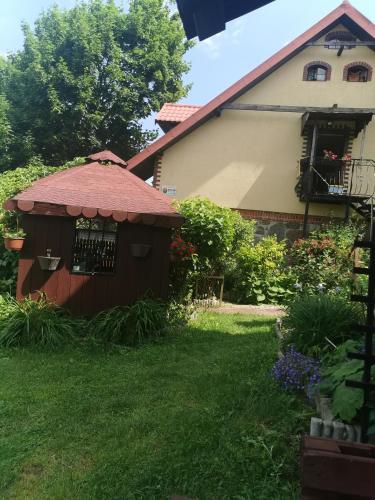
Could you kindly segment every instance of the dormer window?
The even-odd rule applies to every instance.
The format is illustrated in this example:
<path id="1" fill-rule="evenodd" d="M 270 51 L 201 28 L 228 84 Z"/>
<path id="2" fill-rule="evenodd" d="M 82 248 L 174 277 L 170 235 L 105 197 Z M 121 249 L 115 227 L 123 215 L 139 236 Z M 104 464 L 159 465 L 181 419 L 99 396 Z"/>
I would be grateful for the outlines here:
<path id="1" fill-rule="evenodd" d="M 330 32 L 325 38 L 326 43 L 325 47 L 331 49 L 337 50 L 341 47 L 344 47 L 344 49 L 351 49 L 355 47 L 356 37 L 349 32 L 343 31 L 339 31 L 335 32 Z M 346 42 L 351 42 L 349 43 L 345 43 Z"/>
<path id="2" fill-rule="evenodd" d="M 328 64 L 321 62 L 312 62 L 305 66 L 304 70 L 303 81 L 326 81 L 330 80 L 331 72 L 331 68 Z"/>
<path id="3" fill-rule="evenodd" d="M 343 77 L 344 81 L 351 82 L 362 82 L 362 83 L 371 81 L 372 75 L 372 70 L 371 66 L 366 63 L 360 62 L 358 63 L 354 63 L 347 65 L 344 69 L 344 73 Z"/>

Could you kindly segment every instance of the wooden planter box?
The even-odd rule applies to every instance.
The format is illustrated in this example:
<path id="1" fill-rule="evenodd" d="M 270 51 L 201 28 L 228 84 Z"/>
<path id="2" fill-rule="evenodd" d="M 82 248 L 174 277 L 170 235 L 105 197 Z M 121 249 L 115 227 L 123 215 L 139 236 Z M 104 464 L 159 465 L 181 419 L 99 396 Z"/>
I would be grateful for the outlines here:
<path id="1" fill-rule="evenodd" d="M 302 500 L 346 500 L 356 499 L 375 500 L 375 446 L 304 436 L 302 442 L 301 472 L 302 476 Z"/>

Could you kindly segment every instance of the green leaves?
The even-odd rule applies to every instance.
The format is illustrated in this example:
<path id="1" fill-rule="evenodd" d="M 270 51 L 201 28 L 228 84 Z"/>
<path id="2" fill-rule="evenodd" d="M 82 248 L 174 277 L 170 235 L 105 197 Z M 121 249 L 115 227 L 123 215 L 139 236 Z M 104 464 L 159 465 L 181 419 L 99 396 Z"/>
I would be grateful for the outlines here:
<path id="1" fill-rule="evenodd" d="M 341 344 L 347 340 L 354 337 L 352 330 L 353 323 L 360 323 L 361 319 L 361 311 L 356 305 L 349 303 L 341 297 L 320 294 L 313 296 L 300 296 L 289 306 L 284 324 L 289 333 L 285 338 L 285 344 L 293 344 L 299 352 L 309 355 L 316 355 L 332 349 L 327 338 L 336 345 Z"/>
<path id="2" fill-rule="evenodd" d="M 141 121 L 160 108 L 164 102 L 174 102 L 187 94 L 189 86 L 183 84 L 183 77 L 190 65 L 184 61 L 184 55 L 192 43 L 186 42 L 179 16 L 173 15 L 163 0 L 131 0 L 127 13 L 112 1 L 98 0 L 79 1 L 71 10 L 61 10 L 55 6 L 44 12 L 36 20 L 34 30 L 24 24 L 24 48 L 5 62 L 0 60 L 0 165 L 17 166 L 26 164 L 31 157 L 40 154 L 47 163 L 59 164 L 75 156 L 85 155 L 95 149 L 112 149 L 123 158 L 129 158 L 157 136 L 156 132 L 142 129 Z M 2 148 L 1 140 L 7 142 Z"/>
<path id="3" fill-rule="evenodd" d="M 351 422 L 357 414 L 358 410 L 362 407 L 363 403 L 363 392 L 360 390 L 346 387 L 345 382 L 342 382 L 337 388 L 334 393 L 332 405 L 332 411 L 335 416 L 347 422 Z"/>
<path id="4" fill-rule="evenodd" d="M 349 340 L 344 343 L 334 352 L 323 359 L 324 368 L 322 372 L 322 377 L 323 381 L 320 388 L 321 392 L 332 397 L 332 411 L 335 417 L 351 424 L 356 417 L 363 404 L 363 391 L 347 387 L 346 380 L 350 380 L 361 381 L 363 374 L 363 362 L 359 360 L 353 360 L 349 361 L 347 357 L 348 352 L 354 352 L 359 350 L 364 342 L 360 341 Z"/>
<path id="5" fill-rule="evenodd" d="M 181 234 L 184 239 L 193 243 L 196 248 L 201 264 L 204 268 L 206 263 L 205 259 L 208 259 L 210 267 L 217 272 L 224 263 L 224 259 L 232 247 L 236 231 L 235 226 L 236 217 L 240 214 L 234 214 L 230 209 L 219 206 L 209 200 L 204 198 L 197 197 L 185 200 L 179 203 L 177 207 L 179 211 L 186 219 L 184 224 L 181 229 Z"/>
<path id="6" fill-rule="evenodd" d="M 242 245 L 237 251 L 235 255 L 236 263 L 227 281 L 231 286 L 233 299 L 241 303 L 269 303 L 278 304 L 284 302 L 287 297 L 292 294 L 288 288 L 290 279 L 286 267 L 285 257 L 286 255 L 286 247 L 284 242 L 277 242 L 276 237 L 269 237 L 263 239 L 255 245 Z"/>

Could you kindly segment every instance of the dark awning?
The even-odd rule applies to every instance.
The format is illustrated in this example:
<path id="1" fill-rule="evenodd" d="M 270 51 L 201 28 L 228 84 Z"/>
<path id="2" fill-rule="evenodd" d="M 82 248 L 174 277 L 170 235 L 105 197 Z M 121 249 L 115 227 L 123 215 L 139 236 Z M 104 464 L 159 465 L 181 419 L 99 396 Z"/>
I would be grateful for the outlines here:
<path id="1" fill-rule="evenodd" d="M 201 41 L 221 31 L 225 30 L 226 23 L 232 20 L 266 5 L 275 0 L 177 0 L 177 4 L 186 34 L 187 38 L 191 39 L 198 36 Z"/>
<path id="2" fill-rule="evenodd" d="M 343 113 L 335 111 L 325 112 L 307 112 L 302 115 L 302 129 L 301 134 L 304 135 L 310 127 L 311 128 L 317 124 L 321 124 L 322 121 L 327 122 L 332 122 L 333 124 L 337 124 L 341 122 L 350 122 L 353 124 L 356 137 L 367 124 L 371 122 L 374 113 L 369 113 L 367 109 L 362 112 L 360 110 L 353 113 Z"/>

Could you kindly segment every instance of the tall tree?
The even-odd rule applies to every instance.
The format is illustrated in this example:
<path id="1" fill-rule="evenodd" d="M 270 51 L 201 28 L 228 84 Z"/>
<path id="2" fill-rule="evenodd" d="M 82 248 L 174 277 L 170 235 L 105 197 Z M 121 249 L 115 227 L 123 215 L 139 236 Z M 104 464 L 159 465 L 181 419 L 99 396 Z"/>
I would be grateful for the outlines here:
<path id="1" fill-rule="evenodd" d="M 178 15 L 172 12 L 164 0 L 130 0 L 129 11 L 124 11 L 111 0 L 86 0 L 69 10 L 62 10 L 55 6 L 40 15 L 33 30 L 24 23 L 24 49 L 8 58 L 6 76 L 0 74 L 0 90 L 3 84 L 8 109 L 4 113 L 13 133 L 8 152 L 12 158 L 10 166 L 25 164 L 32 155 L 39 155 L 48 163 L 61 163 L 75 156 L 81 156 L 93 150 L 109 148 L 127 159 L 155 138 L 155 132 L 142 129 L 141 120 L 160 108 L 163 102 L 176 101 L 187 94 L 189 86 L 183 84 L 183 75 L 190 69 L 183 56 L 191 44 L 185 40 L 183 29 Z"/>

